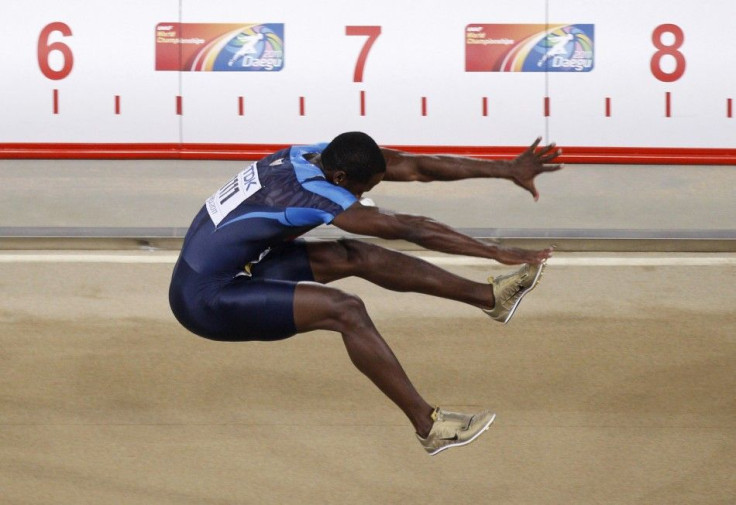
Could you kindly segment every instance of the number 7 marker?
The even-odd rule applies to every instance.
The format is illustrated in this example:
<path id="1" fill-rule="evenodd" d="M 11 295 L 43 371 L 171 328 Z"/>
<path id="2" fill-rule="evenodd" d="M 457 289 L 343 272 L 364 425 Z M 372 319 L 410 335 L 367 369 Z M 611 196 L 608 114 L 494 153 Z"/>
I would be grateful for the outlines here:
<path id="1" fill-rule="evenodd" d="M 351 36 L 366 36 L 368 37 L 358 57 L 355 67 L 353 81 L 356 82 L 363 82 L 363 73 L 367 57 L 375 41 L 381 33 L 381 26 L 346 26 L 346 35 Z"/>

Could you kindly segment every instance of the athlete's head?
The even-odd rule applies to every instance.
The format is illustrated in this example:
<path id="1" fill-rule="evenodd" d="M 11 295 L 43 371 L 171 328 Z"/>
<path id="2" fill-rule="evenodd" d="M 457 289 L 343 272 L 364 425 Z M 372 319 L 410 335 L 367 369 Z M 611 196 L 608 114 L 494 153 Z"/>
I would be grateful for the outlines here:
<path id="1" fill-rule="evenodd" d="M 380 148 L 370 136 L 361 132 L 346 132 L 333 139 L 323 151 L 321 155 L 322 166 L 333 183 L 343 186 L 355 193 L 361 193 L 368 190 L 381 180 L 386 170 L 386 163 Z"/>

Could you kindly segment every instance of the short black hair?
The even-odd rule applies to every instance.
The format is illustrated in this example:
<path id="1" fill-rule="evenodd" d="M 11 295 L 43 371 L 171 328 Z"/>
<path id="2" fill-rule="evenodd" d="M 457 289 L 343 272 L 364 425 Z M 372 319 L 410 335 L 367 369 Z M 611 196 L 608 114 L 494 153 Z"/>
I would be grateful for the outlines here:
<path id="1" fill-rule="evenodd" d="M 368 182 L 375 174 L 386 172 L 386 163 L 379 146 L 369 135 L 358 131 L 343 133 L 334 138 L 323 151 L 321 155 L 322 164 L 325 169 L 331 172 L 338 170 L 344 171 L 350 179 L 360 182 Z"/>

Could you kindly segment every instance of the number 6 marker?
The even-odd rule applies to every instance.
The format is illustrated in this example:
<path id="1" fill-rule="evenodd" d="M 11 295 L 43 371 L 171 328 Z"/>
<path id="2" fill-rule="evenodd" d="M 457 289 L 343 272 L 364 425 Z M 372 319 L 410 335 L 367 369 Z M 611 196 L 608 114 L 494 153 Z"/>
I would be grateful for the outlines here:
<path id="1" fill-rule="evenodd" d="M 71 49 L 65 44 L 59 41 L 49 44 L 49 38 L 52 33 L 59 32 L 66 37 L 72 36 L 72 32 L 69 26 L 61 22 L 53 22 L 44 27 L 39 36 L 37 52 L 38 56 L 38 63 L 42 73 L 48 78 L 52 80 L 61 80 L 68 76 L 72 70 L 74 59 Z M 64 56 L 64 64 L 60 70 L 53 70 L 49 64 L 49 56 L 53 51 L 58 51 Z"/>

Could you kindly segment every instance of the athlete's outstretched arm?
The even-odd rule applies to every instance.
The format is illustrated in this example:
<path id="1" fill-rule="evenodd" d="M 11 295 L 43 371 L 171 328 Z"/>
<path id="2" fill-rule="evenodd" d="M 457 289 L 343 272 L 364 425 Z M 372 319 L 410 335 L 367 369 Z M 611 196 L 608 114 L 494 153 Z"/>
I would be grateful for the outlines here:
<path id="1" fill-rule="evenodd" d="M 449 181 L 473 178 L 503 178 L 508 179 L 530 192 L 536 201 L 539 196 L 534 184 L 535 177 L 541 173 L 559 170 L 564 165 L 558 164 L 550 164 L 561 152 L 554 143 L 537 149 L 541 140 L 540 136 L 529 148 L 512 160 L 486 160 L 461 156 L 445 155 L 419 155 L 386 148 L 382 148 L 387 167 L 385 181 L 418 181 L 422 182 L 439 181 Z"/>
<path id="2" fill-rule="evenodd" d="M 427 249 L 445 253 L 487 258 L 506 264 L 519 264 L 524 263 L 539 264 L 551 256 L 553 248 L 536 251 L 485 243 L 463 234 L 446 225 L 427 217 L 393 213 L 376 207 L 368 207 L 356 203 L 333 220 L 332 224 L 350 233 L 377 237 L 392 240 L 406 240 Z"/>

